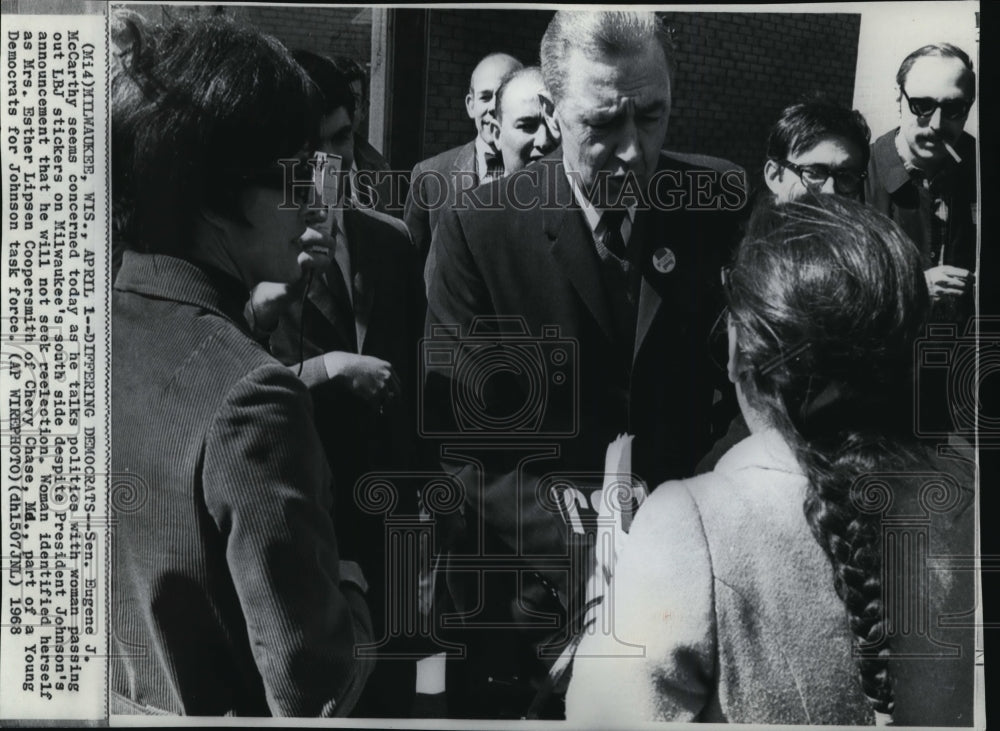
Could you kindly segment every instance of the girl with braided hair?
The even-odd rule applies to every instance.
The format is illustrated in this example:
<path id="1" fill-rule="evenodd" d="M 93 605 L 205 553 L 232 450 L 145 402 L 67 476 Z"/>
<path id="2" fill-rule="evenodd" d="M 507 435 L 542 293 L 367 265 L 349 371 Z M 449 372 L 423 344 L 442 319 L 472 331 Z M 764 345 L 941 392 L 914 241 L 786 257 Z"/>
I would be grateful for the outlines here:
<path id="1" fill-rule="evenodd" d="M 753 221 L 725 278 L 728 302 L 729 374 L 752 435 L 732 448 L 709 474 L 660 486 L 638 511 L 604 603 L 605 621 L 579 644 L 567 701 L 567 717 L 591 723 L 647 720 L 924 725 L 972 725 L 973 630 L 955 619 L 976 607 L 972 572 L 927 571 L 928 557 L 967 557 L 973 554 L 975 500 L 971 467 L 962 458 L 941 456 L 914 438 L 912 383 L 915 343 L 922 331 L 929 302 L 917 250 L 892 222 L 862 204 L 835 196 L 820 196 L 763 210 Z"/>

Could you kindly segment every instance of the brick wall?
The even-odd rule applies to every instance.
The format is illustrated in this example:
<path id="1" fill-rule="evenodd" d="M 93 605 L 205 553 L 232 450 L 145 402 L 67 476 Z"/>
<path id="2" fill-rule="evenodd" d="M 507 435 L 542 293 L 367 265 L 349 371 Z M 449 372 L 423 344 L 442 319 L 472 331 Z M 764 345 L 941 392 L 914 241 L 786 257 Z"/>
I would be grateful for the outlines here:
<path id="1" fill-rule="evenodd" d="M 206 5 L 196 6 L 170 5 L 132 5 L 126 6 L 155 21 L 161 22 L 168 18 L 186 15 L 203 15 L 226 14 L 254 26 L 263 32 L 274 36 L 290 49 L 306 49 L 320 54 L 350 56 L 368 68 L 371 54 L 371 10 L 365 7 L 331 8 L 249 5 L 239 6 Z"/>
<path id="2" fill-rule="evenodd" d="M 767 132 L 782 109 L 801 95 L 821 88 L 845 105 L 852 102 L 860 16 L 847 14 L 790 14 L 675 12 L 661 14 L 667 25 L 674 28 L 678 72 L 675 79 L 674 106 L 666 147 L 680 151 L 694 151 L 726 157 L 746 167 L 752 176 L 759 175 Z M 553 12 L 549 11 L 431 10 L 427 105 L 424 152 L 426 157 L 469 140 L 474 131 L 463 104 L 471 70 L 482 56 L 491 51 L 505 51 L 530 64 L 537 63 L 540 40 Z"/>
<path id="3" fill-rule="evenodd" d="M 475 133 L 472 121 L 468 118 L 464 103 L 472 71 L 481 58 L 491 52 L 509 53 L 527 65 L 539 64 L 539 47 L 542 36 L 552 16 L 553 11 L 499 10 L 431 10 L 429 14 L 429 28 L 426 115 L 423 154 L 428 157 L 472 139 Z"/>
<path id="4" fill-rule="evenodd" d="M 768 131 L 784 107 L 811 91 L 822 90 L 844 105 L 852 104 L 860 17 L 856 14 L 677 13 L 662 13 L 663 21 L 674 30 L 678 67 L 675 80 L 674 105 L 666 146 L 670 149 L 719 155 L 745 166 L 753 181 L 759 179 Z"/>
<path id="5" fill-rule="evenodd" d="M 291 49 L 304 49 L 329 56 L 342 55 L 353 58 L 368 68 L 371 54 L 371 9 L 363 7 L 334 8 L 294 7 L 257 7 L 241 7 L 240 16 L 263 31 L 276 37 Z"/>
<path id="6" fill-rule="evenodd" d="M 674 106 L 666 146 L 677 151 L 694 151 L 728 158 L 746 167 L 755 181 L 759 177 L 767 132 L 782 108 L 804 94 L 821 88 L 846 105 L 853 99 L 860 14 L 776 13 L 718 13 L 685 11 L 660 14 L 674 31 L 678 71 L 675 79 Z M 475 130 L 464 109 L 464 99 L 472 70 L 481 57 L 492 51 L 508 52 L 528 64 L 537 64 L 541 38 L 553 12 L 546 10 L 428 10 L 427 94 L 422 111 L 426 120 L 421 152 L 424 158 L 472 139 Z M 304 47 L 320 53 L 349 55 L 363 62 L 370 58 L 370 10 L 364 7 L 338 8 L 243 6 L 203 6 L 185 11 L 174 5 L 170 12 L 228 12 L 279 38 L 291 48 Z M 137 6 L 141 13 L 154 14 L 156 6 Z"/>

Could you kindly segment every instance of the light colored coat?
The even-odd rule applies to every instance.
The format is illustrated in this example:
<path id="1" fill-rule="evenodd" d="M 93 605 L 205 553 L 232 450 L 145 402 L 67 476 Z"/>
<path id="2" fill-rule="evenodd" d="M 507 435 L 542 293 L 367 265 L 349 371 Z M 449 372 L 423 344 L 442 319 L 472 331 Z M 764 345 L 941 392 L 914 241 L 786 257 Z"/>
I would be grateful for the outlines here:
<path id="1" fill-rule="evenodd" d="M 605 727 L 651 720 L 818 724 L 872 724 L 876 717 L 862 692 L 843 604 L 834 591 L 830 563 L 811 533 L 802 509 L 808 483 L 791 452 L 776 431 L 751 435 L 721 458 L 714 472 L 660 486 L 640 509 L 617 565 L 612 592 L 604 601 L 614 610 L 607 618 L 614 631 L 590 633 L 579 645 L 567 698 L 567 719 L 576 723 Z M 972 631 L 936 628 L 942 608 L 973 609 L 971 583 L 942 572 L 930 572 L 930 633 L 937 641 L 958 639 L 963 655 L 895 662 L 897 723 L 972 725 Z M 929 524 L 929 555 L 958 555 L 972 546 L 972 483 L 946 479 L 956 502 Z M 915 490 L 895 490 L 897 483 L 890 480 L 894 508 L 913 514 Z M 959 465 L 948 470 L 969 477 Z"/>

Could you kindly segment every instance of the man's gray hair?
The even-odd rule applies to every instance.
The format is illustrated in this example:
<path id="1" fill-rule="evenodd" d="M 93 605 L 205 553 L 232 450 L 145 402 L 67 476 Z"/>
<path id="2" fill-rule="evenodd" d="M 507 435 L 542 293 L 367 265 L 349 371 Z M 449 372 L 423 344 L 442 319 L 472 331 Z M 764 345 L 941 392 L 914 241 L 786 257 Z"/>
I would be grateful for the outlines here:
<path id="1" fill-rule="evenodd" d="M 496 101 L 495 106 L 494 116 L 498 122 L 502 122 L 502 117 L 503 97 L 507 89 L 510 84 L 517 81 L 522 78 L 528 77 L 537 78 L 540 85 L 544 85 L 541 69 L 537 66 L 530 66 L 509 72 L 502 80 L 495 93 L 495 97 Z"/>
<path id="2" fill-rule="evenodd" d="M 673 45 L 670 35 L 656 15 L 650 12 L 585 11 L 565 10 L 556 13 L 545 32 L 541 44 L 541 63 L 544 82 L 555 103 L 559 103 L 565 91 L 565 80 L 568 69 L 567 58 L 574 48 L 589 58 L 614 58 L 638 53 L 645 49 L 648 43 L 654 43 L 662 49 L 669 71 L 673 68 Z"/>

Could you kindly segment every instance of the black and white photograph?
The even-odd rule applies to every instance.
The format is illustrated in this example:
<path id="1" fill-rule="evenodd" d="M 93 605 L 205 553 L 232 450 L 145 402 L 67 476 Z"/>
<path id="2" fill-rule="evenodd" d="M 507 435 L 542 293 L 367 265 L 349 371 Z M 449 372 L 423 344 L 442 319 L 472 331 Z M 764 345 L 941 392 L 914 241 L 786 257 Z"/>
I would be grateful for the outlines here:
<path id="1" fill-rule="evenodd" d="M 986 692 L 997 626 L 988 596 L 1000 554 L 987 535 L 1000 432 L 996 401 L 1000 310 L 995 309 L 989 157 L 978 2 L 805 3 L 782 5 L 371 5 L 3 0 L 3 263 L 0 390 L 3 560 L 0 566 L 0 721 L 8 725 L 297 725 L 411 728 L 649 728 L 658 723 L 986 728 L 994 710 Z"/>

